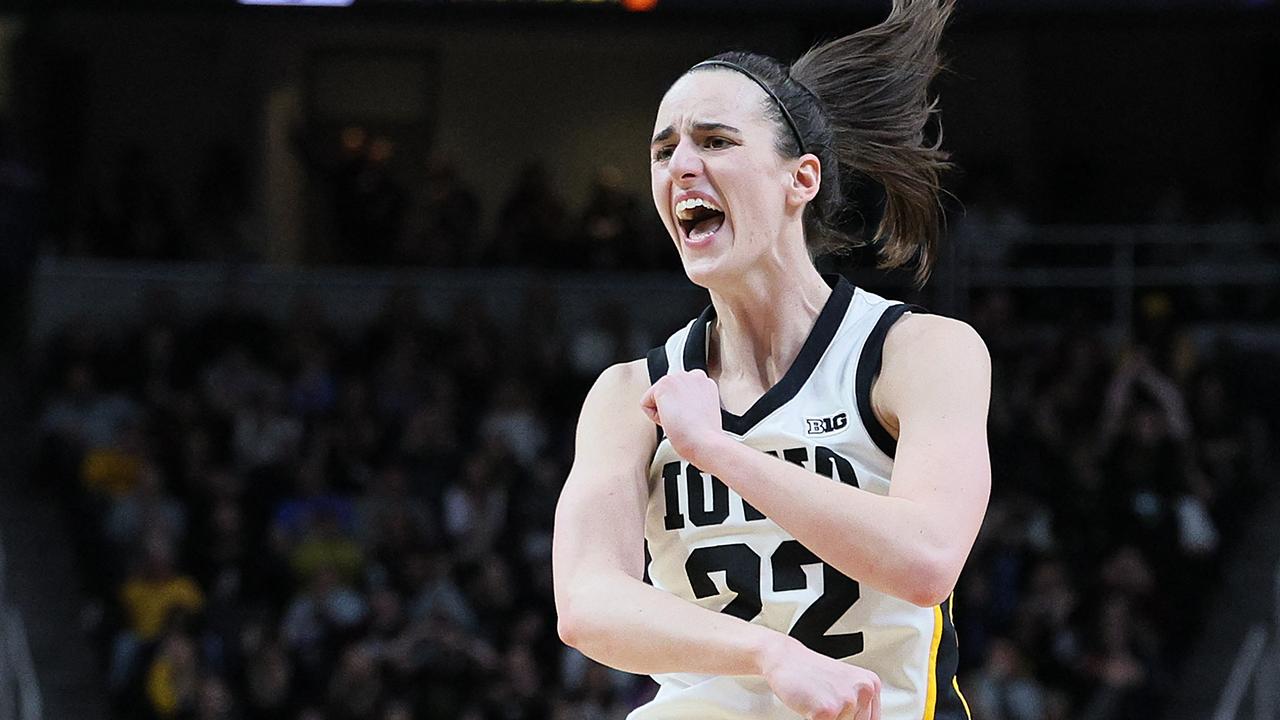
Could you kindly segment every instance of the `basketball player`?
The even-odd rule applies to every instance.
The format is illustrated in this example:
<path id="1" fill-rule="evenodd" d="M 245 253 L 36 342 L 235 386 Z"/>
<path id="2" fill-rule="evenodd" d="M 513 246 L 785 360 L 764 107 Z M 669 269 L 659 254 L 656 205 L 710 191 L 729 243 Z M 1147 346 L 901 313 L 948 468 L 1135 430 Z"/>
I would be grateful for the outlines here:
<path id="1" fill-rule="evenodd" d="M 937 46 L 952 0 L 897 0 L 885 23 L 812 49 L 790 67 L 758 54 L 730 53 L 696 65 L 669 88 L 658 110 L 651 150 L 653 198 L 692 282 L 709 289 L 712 306 L 644 359 L 604 371 L 585 401 L 578 428 L 576 458 L 557 510 L 554 550 L 555 589 L 562 639 L 605 665 L 654 676 L 661 686 L 655 699 L 632 713 L 631 720 L 876 719 L 965 718 L 969 714 L 954 679 L 957 653 L 949 598 L 984 516 L 991 481 L 985 431 L 991 369 L 985 346 L 970 326 L 884 299 L 816 270 L 811 257 L 842 242 L 832 226 L 842 208 L 841 176 L 854 172 L 883 185 L 887 201 L 881 226 L 884 265 L 897 267 L 916 259 L 921 283 L 929 273 L 939 230 L 938 177 L 946 155 L 922 137 L 933 108 L 926 89 L 937 68 Z"/>

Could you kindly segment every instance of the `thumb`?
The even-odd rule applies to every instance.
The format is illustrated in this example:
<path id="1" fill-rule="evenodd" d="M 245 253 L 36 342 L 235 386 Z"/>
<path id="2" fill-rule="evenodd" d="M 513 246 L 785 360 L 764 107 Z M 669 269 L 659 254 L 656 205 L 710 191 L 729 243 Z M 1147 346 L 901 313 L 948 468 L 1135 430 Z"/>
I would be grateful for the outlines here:
<path id="1" fill-rule="evenodd" d="M 641 408 L 651 422 L 661 425 L 661 422 L 656 402 L 655 391 L 655 386 L 650 386 L 641 399 Z"/>

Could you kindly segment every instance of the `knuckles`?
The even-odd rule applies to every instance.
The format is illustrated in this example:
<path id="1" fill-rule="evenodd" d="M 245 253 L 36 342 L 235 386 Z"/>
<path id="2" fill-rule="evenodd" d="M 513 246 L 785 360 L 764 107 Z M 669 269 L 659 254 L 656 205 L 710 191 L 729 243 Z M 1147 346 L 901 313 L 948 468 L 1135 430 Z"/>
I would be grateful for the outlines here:
<path id="1" fill-rule="evenodd" d="M 835 720 L 841 717 L 848 711 L 855 711 L 862 707 L 868 706 L 870 702 L 870 696 L 864 697 L 863 693 L 859 691 L 849 693 L 829 698 L 817 704 L 812 708 L 810 717 L 814 720 Z"/>
<path id="2" fill-rule="evenodd" d="M 812 720 L 836 720 L 839 716 L 843 705 L 839 706 L 823 706 L 816 709 L 811 716 Z"/>
<path id="3" fill-rule="evenodd" d="M 714 388 L 715 384 L 702 369 L 696 369 L 691 371 L 685 371 L 673 372 L 663 376 L 652 386 L 651 391 L 654 396 L 663 395 L 672 390 L 679 390 L 682 386 L 687 389 L 691 386 L 696 387 L 700 386 Z"/>

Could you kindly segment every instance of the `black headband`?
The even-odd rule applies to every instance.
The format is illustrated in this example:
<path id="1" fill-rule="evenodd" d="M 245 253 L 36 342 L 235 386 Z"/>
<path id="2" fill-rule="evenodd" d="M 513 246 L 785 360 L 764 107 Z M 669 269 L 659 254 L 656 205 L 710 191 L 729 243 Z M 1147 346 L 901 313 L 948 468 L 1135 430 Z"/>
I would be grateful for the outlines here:
<path id="1" fill-rule="evenodd" d="M 743 74 L 752 80 L 771 98 L 781 111 L 784 119 L 797 141 L 801 155 L 806 154 L 807 150 L 801 134 L 789 110 L 773 90 L 766 84 L 764 80 L 741 65 L 723 60 L 707 60 L 696 64 L 690 68 L 690 72 L 700 67 L 717 66 L 728 68 Z M 806 88 L 806 92 L 813 93 Z"/>

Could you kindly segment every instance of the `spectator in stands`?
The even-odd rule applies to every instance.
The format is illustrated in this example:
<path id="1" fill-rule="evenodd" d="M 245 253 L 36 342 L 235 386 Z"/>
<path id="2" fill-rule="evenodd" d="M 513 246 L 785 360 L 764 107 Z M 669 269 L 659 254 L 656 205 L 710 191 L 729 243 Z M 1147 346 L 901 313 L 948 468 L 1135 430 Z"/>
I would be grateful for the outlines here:
<path id="1" fill-rule="evenodd" d="M 426 163 L 426 180 L 421 190 L 413 197 L 407 214 L 406 230 L 397 247 L 396 260 L 401 263 L 439 267 L 469 266 L 477 262 L 482 218 L 479 203 L 474 193 L 465 186 L 454 163 L 443 158 L 433 157 Z"/>
<path id="2" fill-rule="evenodd" d="M 488 454 L 475 454 L 466 460 L 461 481 L 447 490 L 444 497 L 444 527 L 458 558 L 464 561 L 474 560 L 494 549 L 499 538 L 506 528 L 508 506 L 507 477 L 511 470 L 509 462 L 496 451 Z"/>
<path id="3" fill-rule="evenodd" d="M 625 192 L 622 172 L 615 167 L 606 165 L 598 168 L 586 202 L 570 236 L 570 242 L 555 261 L 558 266 L 578 269 L 625 270 L 634 271 L 654 267 L 657 251 L 665 248 L 641 230 L 641 206 L 635 198 Z"/>
<path id="4" fill-rule="evenodd" d="M 416 623 L 442 622 L 472 633 L 480 623 L 470 602 L 455 580 L 451 560 L 442 553 L 417 552 L 405 558 L 402 573 L 407 588 L 414 593 L 410 600 L 410 614 Z"/>
<path id="5" fill-rule="evenodd" d="M 1136 621 L 1128 598 L 1113 595 L 1105 600 L 1098 620 L 1094 639 L 1095 647 L 1086 659 L 1086 674 L 1095 682 L 1093 694 L 1080 716 L 1088 720 L 1118 720 L 1142 715 L 1152 704 L 1151 690 L 1156 686 L 1153 671 L 1157 669 L 1154 658 L 1143 652 L 1152 649 L 1141 647 L 1140 639 L 1131 626 Z"/>
<path id="6" fill-rule="evenodd" d="M 233 449 L 237 465 L 242 471 L 251 472 L 259 469 L 284 467 L 297 456 L 301 448 L 303 428 L 301 419 L 288 411 L 285 401 L 281 384 L 273 382 L 260 388 L 259 392 L 237 408 L 233 420 Z"/>
<path id="7" fill-rule="evenodd" d="M 356 643 L 348 648 L 342 655 L 337 668 L 329 684 L 328 700 L 329 716 L 332 720 L 362 720 L 373 717 L 380 703 L 384 689 L 377 656 L 373 649 L 364 643 Z"/>
<path id="8" fill-rule="evenodd" d="M 970 694 L 976 716 L 990 720 L 1041 720 L 1044 716 L 1044 693 L 1039 683 L 1030 674 L 1027 661 L 1018 646 L 1007 638 L 997 638 L 990 644 L 986 664 L 973 680 L 968 685 L 972 688 Z"/>
<path id="9" fill-rule="evenodd" d="M 1202 459 L 1204 482 L 1193 487 L 1194 494 L 1206 506 L 1215 522 L 1221 528 L 1223 518 L 1236 516 L 1242 509 L 1241 500 L 1258 489 L 1255 483 L 1266 476 L 1266 427 L 1258 416 L 1238 410 L 1239 403 L 1233 402 L 1231 384 L 1218 367 L 1202 368 L 1194 379 L 1190 399 L 1195 434 L 1196 454 Z"/>
<path id="10" fill-rule="evenodd" d="M 239 577 L 250 563 L 249 530 L 245 526 L 244 512 L 239 498 L 234 496 L 214 497 L 199 515 L 200 523 L 195 529 L 193 541 L 192 565 L 196 576 L 205 587 L 212 587 L 223 573 L 230 571 Z"/>
<path id="11" fill-rule="evenodd" d="M 177 572 L 174 565 L 174 550 L 165 538 L 152 538 L 147 543 L 142 561 L 137 568 L 126 580 L 121 589 L 121 601 L 129 619 L 128 629 L 141 641 L 148 642 L 156 639 L 174 614 L 191 614 L 200 612 L 204 604 L 204 596 L 192 577 Z"/>
<path id="12" fill-rule="evenodd" d="M 45 406 L 40 422 L 42 432 L 66 446 L 75 454 L 96 448 L 110 448 L 116 444 L 118 428 L 136 417 L 138 410 L 136 403 L 124 395 L 116 392 L 103 392 L 97 387 L 96 372 L 89 362 L 82 360 L 71 364 L 66 373 L 61 389 Z"/>
<path id="13" fill-rule="evenodd" d="M 552 249 L 564 247 L 566 212 L 564 202 L 556 191 L 547 167 L 539 161 L 531 161 L 522 168 L 511 193 L 505 202 L 501 211 L 497 230 L 492 243 L 483 259 L 485 265 L 503 265 L 528 264 L 550 258 L 564 259 Z"/>
<path id="14" fill-rule="evenodd" d="M 196 709 L 200 690 L 200 666 L 194 642 L 181 631 L 172 630 L 162 638 L 146 674 L 146 692 L 151 708 L 155 715 L 163 720 L 191 716 Z"/>
<path id="15" fill-rule="evenodd" d="M 166 492 L 160 469 L 153 462 L 144 462 L 138 469 L 135 480 L 130 488 L 110 505 L 104 523 L 104 532 L 124 556 L 131 555 L 139 550 L 144 536 L 154 538 L 168 546 L 175 546 L 186 537 L 187 514 L 185 506 Z"/>
<path id="16" fill-rule="evenodd" d="M 363 550 L 343 527 L 336 510 L 329 508 L 318 508 L 310 518 L 302 535 L 290 555 L 290 562 L 300 581 L 305 582 L 315 575 L 325 570 L 330 570 L 349 583 L 358 579 L 364 566 Z"/>
<path id="17" fill-rule="evenodd" d="M 263 233 L 251 211 L 252 197 L 248 156 L 237 146 L 226 139 L 209 144 L 205 152 L 204 163 L 196 182 L 194 206 L 187 256 L 194 259 L 243 261 L 260 259 L 263 254 Z"/>
<path id="18" fill-rule="evenodd" d="M 291 415 L 307 419 L 326 416 L 333 408 L 337 401 L 338 388 L 332 367 L 332 360 L 327 349 L 317 340 L 302 343 L 299 349 L 298 370 L 289 383 L 287 407 Z"/>
<path id="19" fill-rule="evenodd" d="M 545 423 L 535 404 L 532 388 L 512 377 L 500 383 L 493 391 L 494 400 L 481 424 L 481 432 L 489 442 L 502 443 L 512 454 L 516 462 L 525 467 L 531 466 L 540 455 L 548 438 L 548 431 Z"/>
<path id="20" fill-rule="evenodd" d="M 254 651 L 246 667 L 244 696 L 248 717 L 254 720 L 285 720 L 294 716 L 290 714 L 292 691 L 292 672 L 290 663 L 282 647 L 277 643 L 263 643 Z"/>
<path id="21" fill-rule="evenodd" d="M 110 672 L 110 686 L 117 691 L 124 691 L 131 685 L 138 669 L 138 661 L 144 650 L 160 639 L 165 630 L 180 625 L 183 616 L 199 613 L 203 609 L 205 601 L 203 593 L 191 577 L 178 573 L 174 566 L 174 550 L 164 538 L 154 538 L 147 541 L 141 562 L 132 570 L 120 589 L 120 603 L 128 620 L 125 628 L 116 636 Z M 170 649 L 176 653 L 181 649 Z"/>
<path id="22" fill-rule="evenodd" d="M 338 243 L 336 253 L 338 258 L 361 264 L 386 263 L 392 259 L 393 247 L 401 232 L 407 195 L 394 174 L 392 165 L 396 148 L 395 142 L 388 137 L 372 135 L 363 127 L 351 126 L 342 130 L 339 136 L 340 159 L 327 173 Z"/>
<path id="23" fill-rule="evenodd" d="M 1047 556 L 1031 572 L 1029 586 L 1019 605 L 1015 630 L 1018 647 L 1023 648 L 1029 657 L 1034 658 L 1042 676 L 1056 679 L 1061 683 L 1069 681 L 1077 671 L 1082 661 L 1083 644 L 1076 623 L 1082 600 L 1063 561 Z M 988 662 L 991 662 L 995 651 L 988 652 Z"/>
<path id="24" fill-rule="evenodd" d="M 195 715 L 195 720 L 235 720 L 240 717 L 231 691 L 224 680 L 220 676 L 210 675 L 202 679 L 197 700 L 197 707 Z"/>
<path id="25" fill-rule="evenodd" d="M 583 377 L 594 377 L 609 365 L 636 357 L 647 352 L 647 346 L 624 307 L 617 303 L 604 302 L 597 307 L 591 324 L 582 323 L 568 339 L 566 349 L 568 363 L 574 372 Z"/>
<path id="26" fill-rule="evenodd" d="M 280 636 L 297 670 L 298 690 L 305 694 L 322 693 L 338 648 L 356 632 L 367 616 L 368 609 L 364 597 L 351 585 L 343 582 L 339 573 L 331 568 L 321 568 L 310 577 L 310 582 L 293 600 L 285 611 L 280 628 Z"/>

